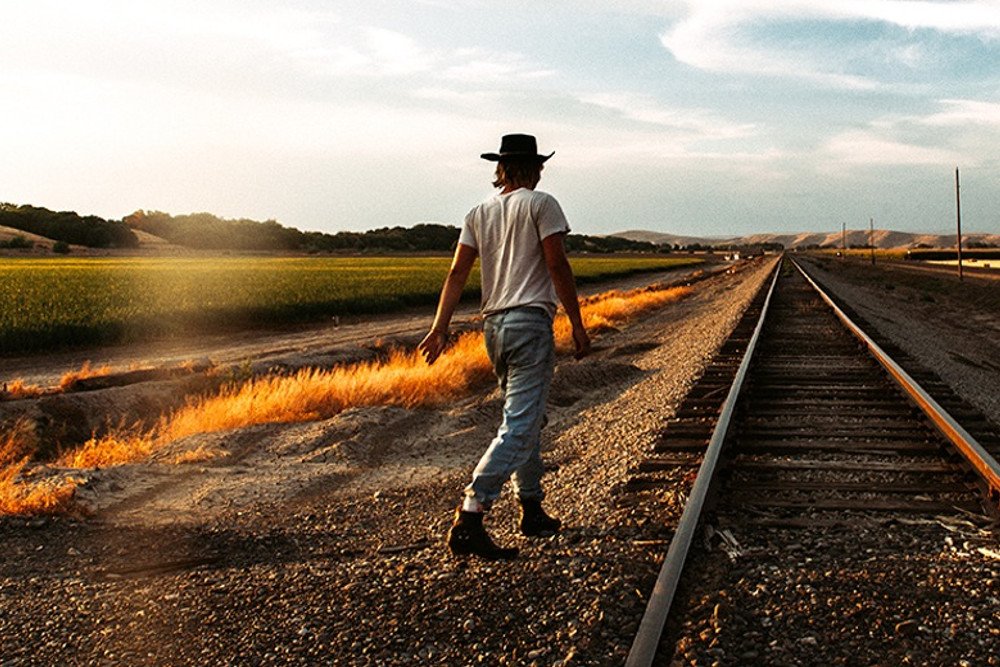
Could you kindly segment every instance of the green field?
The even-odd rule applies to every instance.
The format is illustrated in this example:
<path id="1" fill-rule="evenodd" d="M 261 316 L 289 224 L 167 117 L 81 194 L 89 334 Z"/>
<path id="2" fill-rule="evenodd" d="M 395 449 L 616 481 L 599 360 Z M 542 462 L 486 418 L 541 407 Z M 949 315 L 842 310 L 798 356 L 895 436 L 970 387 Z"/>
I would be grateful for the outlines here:
<path id="1" fill-rule="evenodd" d="M 389 312 L 411 305 L 434 304 L 451 260 L 444 257 L 321 258 L 222 258 L 185 259 L 117 258 L 0 259 L 0 355 L 66 346 L 132 341 L 322 319 L 329 316 Z M 698 263 L 701 259 L 604 256 L 570 258 L 579 282 Z M 479 273 L 475 269 L 465 294 L 472 299 L 479 293 Z"/>

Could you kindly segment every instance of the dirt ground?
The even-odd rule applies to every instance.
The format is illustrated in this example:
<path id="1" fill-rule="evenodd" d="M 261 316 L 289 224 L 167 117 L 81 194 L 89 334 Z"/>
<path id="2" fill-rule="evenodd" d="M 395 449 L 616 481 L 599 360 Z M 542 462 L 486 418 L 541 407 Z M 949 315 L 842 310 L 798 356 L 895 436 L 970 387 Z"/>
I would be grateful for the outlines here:
<path id="1" fill-rule="evenodd" d="M 0 520 L 5 556 L 0 566 L 0 651 L 4 665 L 57 664 L 618 664 L 626 651 L 653 578 L 671 514 L 679 512 L 680 494 L 669 494 L 648 506 L 619 505 L 618 493 L 638 455 L 649 447 L 695 378 L 730 331 L 774 261 L 769 259 L 698 283 L 691 295 L 599 340 L 600 351 L 579 363 L 562 357 L 557 364 L 545 440 L 550 509 L 566 521 L 566 529 L 554 538 L 530 541 L 516 534 L 512 502 L 503 499 L 489 519 L 497 540 L 522 546 L 522 557 L 513 564 L 498 565 L 448 556 L 441 542 L 461 490 L 500 419 L 499 393 L 491 386 L 446 410 L 369 408 L 350 410 L 326 421 L 289 425 L 267 425 L 196 437 L 175 447 L 201 446 L 225 454 L 215 461 L 190 465 L 165 464 L 171 450 L 149 462 L 83 473 L 79 499 L 94 514 L 82 519 Z M 387 328 L 426 327 L 427 313 L 384 324 Z"/>
<path id="2" fill-rule="evenodd" d="M 679 475 L 674 488 L 636 498 L 620 493 L 631 469 L 650 447 L 768 273 L 769 261 L 703 281 L 690 296 L 599 340 L 601 350 L 581 362 L 559 359 L 544 442 L 549 509 L 565 521 L 565 530 L 554 538 L 530 540 L 517 535 L 513 502 L 503 497 L 487 522 L 497 541 L 522 547 L 514 563 L 496 564 L 450 557 L 442 541 L 459 494 L 500 417 L 499 393 L 491 386 L 446 409 L 369 408 L 350 410 L 328 420 L 294 425 L 268 425 L 188 438 L 149 462 L 84 473 L 79 498 L 94 513 L 88 517 L 52 519 L 0 519 L 0 665 L 96 664 L 107 665 L 283 664 L 622 665 L 691 480 Z M 986 412 L 999 395 L 1000 322 L 995 287 L 962 291 L 899 279 L 859 267 L 823 270 L 844 298 L 953 382 Z M 372 337 L 412 341 L 428 324 L 427 310 L 367 323 L 341 322 L 340 326 L 201 340 L 184 346 L 105 350 L 99 358 L 70 352 L 41 361 L 24 359 L 17 376 L 52 379 L 86 359 L 123 367 L 139 361 L 165 365 L 203 356 L 234 365 L 249 357 L 257 367 L 341 358 L 345 347 L 370 352 Z M 178 451 L 200 446 L 223 455 L 213 461 L 183 466 L 166 462 Z M 107 405 L 145 401 L 137 386 L 104 390 Z M 675 274 L 624 279 L 616 288 L 675 278 Z M 466 326 L 476 326 L 471 308 L 461 314 Z"/>

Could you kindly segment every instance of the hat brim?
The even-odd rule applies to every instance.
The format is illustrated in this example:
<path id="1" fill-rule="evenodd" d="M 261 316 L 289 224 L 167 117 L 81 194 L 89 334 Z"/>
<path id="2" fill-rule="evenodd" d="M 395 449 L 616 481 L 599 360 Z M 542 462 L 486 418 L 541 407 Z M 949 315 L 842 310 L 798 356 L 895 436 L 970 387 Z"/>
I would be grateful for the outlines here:
<path id="1" fill-rule="evenodd" d="M 481 154 L 481 158 L 486 160 L 495 162 L 503 160 L 526 160 L 533 159 L 543 163 L 554 155 L 554 151 L 548 155 L 538 155 L 530 153 L 509 152 L 507 153 L 485 153 Z"/>

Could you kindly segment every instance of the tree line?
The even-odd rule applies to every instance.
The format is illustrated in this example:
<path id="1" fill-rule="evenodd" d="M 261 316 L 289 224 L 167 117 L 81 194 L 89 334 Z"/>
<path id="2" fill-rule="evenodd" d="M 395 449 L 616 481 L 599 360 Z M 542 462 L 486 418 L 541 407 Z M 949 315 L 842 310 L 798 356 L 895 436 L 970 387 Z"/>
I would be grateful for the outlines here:
<path id="1" fill-rule="evenodd" d="M 28 205 L 17 205 L 9 203 L 0 203 L 0 225 L 39 235 L 66 244 L 72 244 L 98 248 L 133 248 L 139 246 L 139 239 L 122 220 L 107 220 L 94 215 L 82 216 L 73 211 L 56 212 L 45 208 Z"/>
<path id="2" fill-rule="evenodd" d="M 431 223 L 423 223 L 408 227 L 395 226 L 360 232 L 325 233 L 313 231 L 307 232 L 284 226 L 272 219 L 261 222 L 249 219 L 225 219 L 209 213 L 197 213 L 175 216 L 164 212 L 139 210 L 119 220 L 107 220 L 94 215 L 82 216 L 72 211 L 56 212 L 42 207 L 1 203 L 0 208 L 0 225 L 39 235 L 59 242 L 57 252 L 67 252 L 70 244 L 99 248 L 136 248 L 140 243 L 133 230 L 144 231 L 183 247 L 203 250 L 319 253 L 324 252 L 374 253 L 379 252 L 450 252 L 456 247 L 460 231 L 457 227 Z M 680 250 L 700 250 L 709 248 L 662 245 L 616 237 L 570 234 L 565 241 L 570 252 L 607 253 L 626 252 L 647 253 L 664 253 Z M 5 247 L 30 248 L 33 244 L 25 239 L 12 239 Z"/>
<path id="3" fill-rule="evenodd" d="M 456 227 L 432 223 L 422 223 L 409 227 L 388 227 L 362 232 L 341 232 L 337 233 L 307 232 L 284 226 L 273 220 L 261 222 L 246 219 L 228 220 L 206 213 L 173 216 L 164 212 L 139 210 L 123 219 L 129 227 L 153 234 L 175 244 L 198 249 L 262 251 L 329 252 L 447 252 L 455 248 L 461 231 Z M 624 252 L 656 252 L 662 249 L 652 243 L 633 241 L 616 237 L 598 237 L 574 234 L 568 237 L 566 242 L 568 250 L 601 253 Z"/>
<path id="4" fill-rule="evenodd" d="M 272 219 L 261 222 L 248 219 L 223 219 L 209 213 L 198 213 L 174 216 L 160 211 L 143 211 L 139 210 L 123 219 L 129 227 L 153 234 L 177 245 L 198 249 L 258 251 L 331 252 L 342 251 L 425 251 L 446 250 L 455 246 L 458 236 L 458 229 L 438 224 L 418 224 L 411 228 L 396 227 L 360 232 L 342 232 L 334 234 L 319 232 L 304 232 L 294 228 L 284 226 Z"/>

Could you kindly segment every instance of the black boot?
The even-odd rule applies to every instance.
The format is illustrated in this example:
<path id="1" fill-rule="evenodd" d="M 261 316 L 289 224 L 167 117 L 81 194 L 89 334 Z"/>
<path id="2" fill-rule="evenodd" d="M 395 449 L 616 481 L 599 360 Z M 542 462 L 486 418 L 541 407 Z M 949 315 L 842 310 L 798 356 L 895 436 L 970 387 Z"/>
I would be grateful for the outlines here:
<path id="1" fill-rule="evenodd" d="M 519 498 L 521 508 L 520 529 L 524 536 L 535 536 L 548 537 L 553 535 L 559 531 L 561 524 L 560 520 L 547 515 L 541 506 L 541 500 Z"/>
<path id="2" fill-rule="evenodd" d="M 508 560 L 516 558 L 519 552 L 517 548 L 506 548 L 498 547 L 492 540 L 483 526 L 483 513 L 462 511 L 460 506 L 456 511 L 454 522 L 448 533 L 448 545 L 453 554 L 460 555 L 476 555 L 488 560 Z"/>

